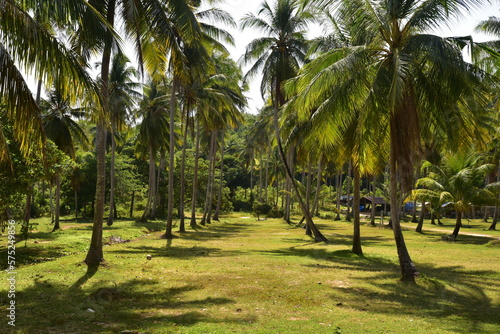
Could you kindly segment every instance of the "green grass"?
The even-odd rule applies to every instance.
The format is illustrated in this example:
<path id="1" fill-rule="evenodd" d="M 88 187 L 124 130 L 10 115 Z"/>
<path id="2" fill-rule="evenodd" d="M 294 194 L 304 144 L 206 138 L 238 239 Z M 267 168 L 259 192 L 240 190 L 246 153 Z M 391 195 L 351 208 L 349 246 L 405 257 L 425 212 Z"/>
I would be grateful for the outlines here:
<path id="1" fill-rule="evenodd" d="M 48 233 L 50 226 L 42 221 L 26 249 L 22 241 L 17 244 L 16 260 L 21 263 L 17 272 L 17 311 L 16 330 L 20 333 L 118 333 L 125 330 L 147 333 L 431 333 L 500 333 L 500 243 L 492 238 L 461 236 L 457 242 L 442 242 L 440 236 L 447 233 L 425 230 L 431 227 L 426 221 L 423 234 L 406 231 L 405 236 L 411 255 L 421 274 L 415 286 L 398 282 L 399 268 L 391 229 L 376 227 L 362 226 L 364 258 L 350 253 L 352 224 L 318 219 L 318 226 L 329 239 L 329 243 L 314 243 L 299 229 L 274 219 L 258 222 L 253 218 L 243 218 L 233 215 L 209 226 L 185 233 L 170 241 L 162 239 L 163 223 L 153 222 L 146 225 L 132 221 L 117 221 L 113 227 L 105 227 L 104 239 L 114 236 L 130 242 L 105 246 L 106 265 L 93 272 L 88 272 L 83 260 L 90 236 L 90 222 L 63 222 L 62 226 L 72 227 L 56 233 Z M 471 229 L 500 239 L 499 231 L 484 231 L 489 225 L 476 220 Z M 0 305 L 4 311 L 9 301 L 4 288 L 0 293 Z M 6 251 L 4 238 L 0 249 L 1 265 L 5 265 Z M 444 230 L 453 225 L 453 221 L 446 221 Z"/>

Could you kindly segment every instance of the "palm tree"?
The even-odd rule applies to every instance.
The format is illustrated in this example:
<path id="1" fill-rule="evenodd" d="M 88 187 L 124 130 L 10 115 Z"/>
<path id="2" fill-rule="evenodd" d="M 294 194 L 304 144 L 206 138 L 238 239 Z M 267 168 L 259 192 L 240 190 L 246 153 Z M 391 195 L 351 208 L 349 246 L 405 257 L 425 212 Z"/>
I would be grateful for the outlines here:
<path id="1" fill-rule="evenodd" d="M 156 214 L 157 193 L 156 184 L 156 157 L 159 152 L 167 152 L 169 143 L 167 142 L 169 128 L 168 117 L 168 111 L 166 107 L 169 97 L 165 92 L 169 87 L 158 86 L 155 82 L 151 81 L 144 87 L 143 97 L 139 104 L 138 116 L 142 118 L 141 122 L 138 126 L 139 131 L 136 144 L 136 151 L 144 157 L 149 156 L 149 182 L 147 203 L 142 217 L 143 221 L 146 217 L 155 218 Z"/>
<path id="2" fill-rule="evenodd" d="M 65 99 L 57 89 L 49 92 L 48 100 L 42 100 L 41 107 L 47 112 L 43 115 L 42 120 L 47 137 L 54 142 L 58 149 L 74 160 L 76 159 L 76 148 L 79 144 L 85 146 L 89 144 L 87 136 L 83 128 L 73 118 L 83 116 L 83 109 L 72 108 L 69 100 Z M 60 171 L 56 171 L 55 177 L 56 193 L 55 214 L 53 231 L 60 229 L 59 219 L 60 215 L 60 200 L 61 180 Z"/>
<path id="3" fill-rule="evenodd" d="M 444 158 L 441 165 L 435 165 L 425 162 L 423 166 L 430 170 L 429 175 L 418 180 L 416 185 L 424 188 L 415 190 L 415 193 L 425 195 L 432 198 L 439 198 L 439 205 L 449 202 L 451 202 L 456 213 L 456 221 L 455 228 L 452 235 L 456 238 L 462 225 L 462 220 L 464 213 L 470 211 L 473 205 L 487 204 L 495 201 L 495 193 L 489 189 L 498 187 L 498 182 L 484 186 L 484 177 L 493 170 L 495 165 L 481 162 L 482 157 L 472 154 L 456 154 Z"/>
<path id="4" fill-rule="evenodd" d="M 469 10 L 477 1 L 442 1 L 392 0 L 380 2 L 339 0 L 333 4 L 329 1 L 310 1 L 326 12 L 335 5 L 334 17 L 339 25 L 348 28 L 351 46 L 331 49 L 304 67 L 299 77 L 290 84 L 289 89 L 298 93 L 294 108 L 308 113 L 314 110 L 314 116 L 318 122 L 329 120 L 337 124 L 344 124 L 354 117 L 353 109 L 361 112 L 360 122 L 374 134 L 388 128 L 390 170 L 391 218 L 403 281 L 413 281 L 418 272 L 407 249 L 399 222 L 397 188 L 407 191 L 411 188 L 414 165 L 422 151 L 420 141 L 421 135 L 437 128 L 450 137 L 461 135 L 469 140 L 476 134 L 475 127 L 478 112 L 485 110 L 474 104 L 485 104 L 485 86 L 480 75 L 463 60 L 459 42 L 451 38 L 444 38 L 426 33 L 426 30 L 460 14 L 461 10 Z"/>
<path id="5" fill-rule="evenodd" d="M 109 0 L 107 1 L 90 1 L 106 19 L 108 26 L 114 27 L 116 23 L 117 14 L 122 18 L 125 34 L 134 40 L 141 70 L 143 63 L 149 73 L 153 73 L 158 77 L 164 77 L 164 65 L 166 50 L 178 50 L 178 41 L 177 36 L 180 31 L 187 41 L 199 35 L 199 27 L 188 2 L 184 0 L 164 2 L 159 0 L 146 0 L 141 2 L 130 0 Z M 103 260 L 102 243 L 102 229 L 104 214 L 105 190 L 105 164 L 106 142 L 106 114 L 109 109 L 109 73 L 111 58 L 111 52 L 114 41 L 110 33 L 107 37 L 98 44 L 102 49 L 101 74 L 101 84 L 100 91 L 101 97 L 104 101 L 104 107 L 97 120 L 96 146 L 97 166 L 97 175 L 94 222 L 91 243 L 85 261 L 89 267 L 97 265 Z M 178 24 L 177 29 L 172 26 L 173 20 Z"/>
<path id="6" fill-rule="evenodd" d="M 110 182 L 110 192 L 109 207 L 110 212 L 107 221 L 107 225 L 112 226 L 114 215 L 113 213 L 115 205 L 115 195 L 114 191 L 115 185 L 115 166 L 116 138 L 125 128 L 127 118 L 130 116 L 135 100 L 141 95 L 135 90 L 139 88 L 139 84 L 131 80 L 137 75 L 137 71 L 132 67 L 127 67 L 129 60 L 124 54 L 119 52 L 113 58 L 109 79 L 109 108 L 110 112 L 111 140 Z"/>
<path id="7" fill-rule="evenodd" d="M 1 2 L 0 19 L 0 78 L 0 90 L 1 102 L 5 103 L 7 110 L 7 117 L 13 122 L 15 138 L 19 141 L 23 153 L 26 157 L 30 151 L 42 152 L 44 136 L 40 110 L 22 72 L 30 73 L 48 88 L 55 85 L 60 94 L 74 102 L 86 91 L 92 91 L 97 95 L 97 87 L 83 66 L 84 62 L 82 58 L 57 38 L 51 26 L 68 24 L 81 20 L 82 12 L 87 11 L 86 21 L 91 28 L 92 35 L 100 37 L 106 28 L 104 21 L 86 1 L 53 0 L 29 0 L 23 1 L 5 0 Z M 9 159 L 7 151 L 2 151 L 0 158 Z M 0 145 L 5 146 L 4 136 L 0 134 Z M 41 24 L 45 22 L 50 22 L 55 24 Z M 36 19 L 31 15 L 35 11 Z"/>
<path id="8" fill-rule="evenodd" d="M 316 241 L 326 241 L 326 239 L 316 227 L 299 192 L 293 176 L 281 143 L 278 109 L 286 102 L 282 89 L 282 83 L 296 74 L 301 64 L 304 60 L 307 47 L 305 39 L 305 30 L 312 17 L 307 11 L 298 12 L 298 1 L 290 0 L 278 0 L 273 8 L 266 2 L 262 3 L 258 13 L 259 17 L 248 13 L 242 20 L 241 29 L 256 28 L 264 32 L 267 36 L 253 40 L 247 47 L 242 59 L 243 64 L 254 63 L 244 78 L 249 80 L 262 70 L 263 78 L 261 82 L 261 92 L 263 96 L 268 92 L 273 102 L 273 121 L 278 149 L 286 172 L 291 179 L 292 185 L 307 224 L 313 232 Z"/>

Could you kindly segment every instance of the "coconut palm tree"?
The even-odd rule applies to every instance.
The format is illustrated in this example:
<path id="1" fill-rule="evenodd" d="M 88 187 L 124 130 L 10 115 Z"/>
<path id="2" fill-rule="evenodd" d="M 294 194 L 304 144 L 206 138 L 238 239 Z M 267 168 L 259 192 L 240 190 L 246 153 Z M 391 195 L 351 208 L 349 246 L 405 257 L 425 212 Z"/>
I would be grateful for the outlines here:
<path id="1" fill-rule="evenodd" d="M 286 101 L 282 88 L 282 83 L 286 80 L 292 78 L 297 72 L 304 60 L 307 47 L 305 36 L 305 30 L 312 17 L 307 11 L 298 12 L 298 2 L 293 0 L 278 0 L 272 8 L 267 1 L 262 3 L 258 12 L 258 16 L 251 14 L 244 16 L 241 22 L 241 29 L 256 28 L 265 33 L 265 37 L 258 38 L 249 43 L 241 60 L 243 64 L 253 64 L 244 79 L 249 79 L 261 72 L 263 76 L 261 83 L 261 95 L 269 94 L 273 104 L 273 121 L 278 149 L 286 172 L 290 178 L 296 196 L 307 224 L 313 232 L 316 241 L 326 241 L 326 239 L 316 227 L 299 192 L 286 157 L 281 141 L 278 110 Z"/>
<path id="2" fill-rule="evenodd" d="M 92 91 L 97 95 L 97 86 L 86 71 L 82 57 L 66 46 L 64 42 L 58 39 L 52 28 L 79 21 L 83 12 L 87 12 L 86 21 L 91 28 L 89 32 L 94 36 L 101 36 L 106 28 L 103 18 L 85 1 L 53 0 L 27 0 L 23 1 L 5 0 L 1 2 L 0 19 L 0 78 L 0 101 L 6 105 L 8 118 L 13 122 L 15 137 L 21 145 L 22 152 L 26 155 L 31 151 L 42 152 L 44 136 L 39 107 L 28 85 L 26 77 L 22 73 L 30 73 L 48 88 L 57 85 L 56 89 L 66 98 L 74 102 L 87 91 Z M 8 159 L 8 154 L 3 150 L 0 158 Z M 0 134 L 0 145 L 5 145 L 4 136 Z"/>
<path id="3" fill-rule="evenodd" d="M 298 110 L 308 112 L 314 110 L 314 116 L 318 122 L 329 120 L 338 124 L 345 124 L 356 115 L 353 110 L 361 111 L 359 122 L 366 124 L 362 127 L 376 133 L 387 129 L 391 180 L 391 219 L 396 243 L 403 281 L 413 281 L 418 272 L 407 249 L 399 222 L 397 188 L 407 191 L 411 188 L 414 165 L 422 152 L 420 138 L 431 130 L 438 128 L 449 137 L 474 138 L 478 114 L 486 109 L 477 107 L 486 103 L 484 78 L 468 64 L 463 59 L 459 43 L 454 39 L 440 37 L 427 33 L 428 29 L 439 25 L 476 5 L 478 1 L 449 1 L 393 0 L 380 2 L 362 1 L 334 1 L 313 0 L 304 2 L 315 4 L 324 11 L 331 11 L 339 25 L 347 28 L 351 46 L 331 49 L 304 67 L 299 78 L 289 85 L 292 91 L 299 92 L 295 105 Z"/>
<path id="4" fill-rule="evenodd" d="M 423 188 L 414 191 L 417 195 L 421 194 L 433 198 L 439 198 L 439 205 L 449 202 L 451 202 L 456 213 L 456 221 L 455 228 L 452 235 L 456 238 L 462 225 L 462 219 L 464 214 L 472 209 L 472 205 L 479 205 L 491 203 L 495 201 L 495 192 L 491 190 L 498 187 L 498 182 L 492 183 L 486 186 L 484 184 L 484 177 L 496 167 L 492 164 L 482 162 L 482 157 L 475 154 L 455 154 L 443 158 L 442 165 L 435 165 L 425 161 L 423 167 L 430 171 L 427 177 L 422 178 L 417 181 L 416 185 Z"/>
<path id="5" fill-rule="evenodd" d="M 43 126 L 47 137 L 54 142 L 58 149 L 74 160 L 76 159 L 76 147 L 80 145 L 84 147 L 89 144 L 87 136 L 83 127 L 73 119 L 83 117 L 84 113 L 82 109 L 71 107 L 70 101 L 62 96 L 60 92 L 56 89 L 48 93 L 48 99 L 42 101 L 41 106 L 45 111 L 42 117 Z M 61 180 L 60 171 L 56 171 L 55 177 L 56 193 L 55 211 L 53 232 L 60 229 L 60 202 Z"/>
<path id="6" fill-rule="evenodd" d="M 164 87 L 155 83 L 154 80 L 145 85 L 142 99 L 139 103 L 138 116 L 143 120 L 138 125 L 138 134 L 136 142 L 136 151 L 144 157 L 149 157 L 149 173 L 148 194 L 147 203 L 142 216 L 143 220 L 147 218 L 155 218 L 156 214 L 157 192 L 156 186 L 157 182 L 155 178 L 156 174 L 156 169 L 157 155 L 161 152 L 167 152 L 169 143 L 167 139 L 169 130 L 167 105 L 169 98 L 167 91 L 170 87 Z"/>
<path id="7" fill-rule="evenodd" d="M 110 116 L 111 138 L 110 183 L 109 209 L 110 211 L 107 221 L 107 225 L 112 226 L 114 215 L 113 213 L 115 205 L 115 195 L 114 191 L 115 185 L 115 164 L 116 138 L 125 128 L 127 119 L 130 117 L 135 100 L 141 96 L 136 90 L 140 85 L 132 80 L 137 76 L 137 72 L 134 68 L 126 65 L 131 61 L 121 52 L 114 55 L 110 72 L 109 81 L 109 106 Z"/>
<path id="8" fill-rule="evenodd" d="M 136 51 L 141 69 L 145 66 L 149 73 L 153 73 L 157 77 L 165 77 L 165 54 L 170 51 L 179 49 L 178 34 L 184 35 L 184 41 L 190 41 L 199 37 L 199 27 L 189 2 L 185 0 L 170 1 L 150 0 L 139 1 L 127 0 L 110 0 L 106 1 L 90 1 L 94 6 L 106 19 L 108 26 L 115 27 L 119 16 L 123 22 L 125 35 L 135 42 Z M 109 108 L 109 78 L 112 46 L 117 44 L 110 34 L 104 39 L 97 43 L 100 48 L 102 58 L 101 65 L 101 81 L 100 94 L 104 102 L 104 107 L 97 120 L 96 144 L 97 172 L 95 211 L 93 230 L 90 246 L 85 261 L 90 266 L 98 265 L 103 259 L 102 244 L 102 227 L 104 215 L 105 187 L 105 166 L 107 115 Z M 181 64 L 180 59 L 171 56 L 174 60 L 174 64 Z M 176 30 L 171 23 L 175 21 L 177 25 Z"/>

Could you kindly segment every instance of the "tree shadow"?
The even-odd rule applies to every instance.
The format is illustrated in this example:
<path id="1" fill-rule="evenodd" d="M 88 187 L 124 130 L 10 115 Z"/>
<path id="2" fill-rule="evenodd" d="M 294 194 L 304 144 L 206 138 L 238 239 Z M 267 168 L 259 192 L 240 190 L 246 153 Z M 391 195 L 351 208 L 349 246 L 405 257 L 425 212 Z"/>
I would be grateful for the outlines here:
<path id="1" fill-rule="evenodd" d="M 164 282 L 147 279 L 132 279 L 122 284 L 110 285 L 109 281 L 97 281 L 89 285 L 87 281 L 96 273 L 92 271 L 88 272 L 71 285 L 55 284 L 47 280 L 35 280 L 32 285 L 17 293 L 18 309 L 16 327 L 27 333 L 90 333 L 131 331 L 138 332 L 176 331 L 183 327 L 189 327 L 201 322 L 208 323 L 230 323 L 243 324 L 257 321 L 254 316 L 233 313 L 225 316 L 210 316 L 208 309 L 236 303 L 233 299 L 212 297 L 192 298 L 191 293 L 203 287 L 192 285 L 188 285 L 165 287 Z M 37 322 L 29 321 L 35 317 Z"/>
<path id="2" fill-rule="evenodd" d="M 500 328 L 500 299 L 492 297 L 495 292 L 500 293 L 500 281 L 497 270 L 467 270 L 461 266 L 443 266 L 427 263 L 418 263 L 418 269 L 425 274 L 417 278 L 417 285 L 407 284 L 396 281 L 395 277 L 400 275 L 399 264 L 389 259 L 371 256 L 359 256 L 348 250 L 340 250 L 332 252 L 327 248 L 306 249 L 294 247 L 262 252 L 273 255 L 306 257 L 317 260 L 322 263 L 303 265 L 312 268 L 320 268 L 330 270 L 349 270 L 353 272 L 349 277 L 352 283 L 341 286 L 332 286 L 332 293 L 329 297 L 339 305 L 360 311 L 384 314 L 399 314 L 410 317 L 414 316 L 430 318 L 447 323 L 449 332 L 462 333 L 481 333 L 492 332 L 492 328 Z M 457 322 L 457 318 L 464 319 Z M 346 296 L 344 301 L 341 296 Z"/>

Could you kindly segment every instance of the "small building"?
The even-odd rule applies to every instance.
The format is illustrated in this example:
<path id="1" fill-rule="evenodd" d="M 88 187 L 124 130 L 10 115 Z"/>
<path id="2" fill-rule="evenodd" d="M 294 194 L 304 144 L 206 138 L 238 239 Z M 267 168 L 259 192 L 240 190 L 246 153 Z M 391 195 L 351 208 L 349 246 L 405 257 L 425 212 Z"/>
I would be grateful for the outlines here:
<path id="1" fill-rule="evenodd" d="M 360 211 L 365 212 L 370 212 L 373 204 L 374 205 L 376 206 L 376 212 L 380 212 L 384 211 L 384 205 L 386 212 L 390 211 L 390 204 L 386 202 L 384 198 L 382 197 L 363 196 L 360 200 Z"/>

